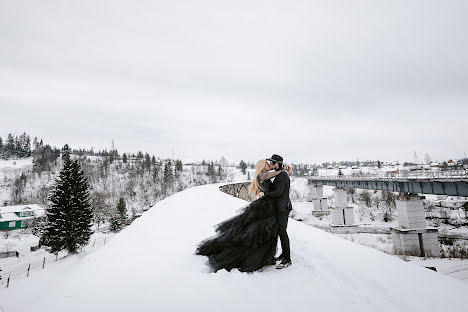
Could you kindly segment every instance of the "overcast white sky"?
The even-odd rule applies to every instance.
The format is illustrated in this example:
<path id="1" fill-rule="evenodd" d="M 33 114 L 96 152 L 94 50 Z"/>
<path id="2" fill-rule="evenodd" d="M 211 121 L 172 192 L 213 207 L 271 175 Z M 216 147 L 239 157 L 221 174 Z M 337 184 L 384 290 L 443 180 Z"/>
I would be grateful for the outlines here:
<path id="1" fill-rule="evenodd" d="M 52 0 L 0 0 L 0 136 L 25 131 L 55 145 L 69 144 L 73 147 L 109 148 L 113 137 L 120 152 L 141 150 L 162 157 L 169 157 L 173 146 L 175 156 L 186 161 L 225 157 L 235 163 L 242 159 L 252 161 L 278 153 L 291 162 L 320 162 L 330 160 L 372 159 L 410 161 L 415 149 L 421 160 L 426 152 L 436 159 L 461 158 L 468 149 L 466 134 L 468 115 L 468 1 L 354 0 L 225 1 L 87 0 L 74 1 Z"/>

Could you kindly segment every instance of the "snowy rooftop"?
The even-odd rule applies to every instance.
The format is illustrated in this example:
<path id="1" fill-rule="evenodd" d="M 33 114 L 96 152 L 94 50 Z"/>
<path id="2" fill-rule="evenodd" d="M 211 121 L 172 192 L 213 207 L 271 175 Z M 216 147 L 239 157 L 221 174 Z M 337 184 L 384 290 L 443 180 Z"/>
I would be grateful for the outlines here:
<path id="1" fill-rule="evenodd" d="M 24 205 L 10 206 L 0 207 L 0 221 L 4 222 L 5 221 L 10 221 L 25 220 L 30 219 L 36 217 L 40 217 L 45 215 L 45 209 L 36 204 L 31 204 L 29 205 Z M 31 210 L 34 214 L 34 216 L 23 216 L 21 217 L 16 214 L 18 212 L 26 212 Z"/>
<path id="2" fill-rule="evenodd" d="M 364 246 L 356 244 L 307 225 L 290 219 L 288 230 L 291 242 L 293 266 L 281 271 L 269 266 L 261 272 L 250 274 L 237 271 L 210 273 L 205 265 L 206 258 L 193 255 L 197 243 L 203 239 L 214 234 L 213 225 L 233 215 L 246 202 L 220 192 L 217 184 L 187 189 L 160 202 L 120 233 L 108 244 L 94 253 L 87 256 L 63 274 L 48 273 L 46 290 L 41 297 L 37 291 L 44 288 L 39 275 L 30 277 L 20 289 L 3 289 L 5 298 L 11 301 L 16 299 L 35 298 L 26 311 L 245 311 L 439 311 L 461 310 L 466 306 L 466 295 L 468 287 L 462 282 Z"/>
<path id="3" fill-rule="evenodd" d="M 36 204 L 29 204 L 27 205 L 22 205 L 8 206 L 0 207 L 0 213 L 4 213 L 17 212 L 27 211 L 44 210 L 44 208 Z"/>

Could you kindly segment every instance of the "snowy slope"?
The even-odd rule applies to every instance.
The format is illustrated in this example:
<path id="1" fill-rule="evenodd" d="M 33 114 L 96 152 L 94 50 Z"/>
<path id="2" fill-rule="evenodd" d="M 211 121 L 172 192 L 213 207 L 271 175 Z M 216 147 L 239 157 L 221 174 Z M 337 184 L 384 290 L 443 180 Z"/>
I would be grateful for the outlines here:
<path id="1" fill-rule="evenodd" d="M 246 202 L 220 192 L 217 185 L 206 185 L 185 190 L 162 201 L 118 235 L 106 246 L 85 258 L 52 287 L 49 292 L 36 302 L 31 302 L 28 311 L 244 311 L 404 311 L 422 311 L 460 310 L 466 303 L 465 297 L 468 287 L 461 282 L 343 239 L 291 219 L 288 230 L 291 241 L 293 266 L 281 271 L 269 266 L 262 272 L 250 274 L 233 271 L 229 272 L 208 273 L 204 257 L 193 255 L 196 243 L 214 233 L 212 226 L 218 222 L 233 215 Z M 12 301 L 26 292 L 3 289 L 5 297 Z"/>
<path id="2" fill-rule="evenodd" d="M 22 158 L 18 159 L 4 160 L 0 159 L 0 169 L 9 168 L 15 169 L 22 168 L 30 166 L 32 166 L 32 162 L 33 158 L 31 157 L 27 158 Z"/>

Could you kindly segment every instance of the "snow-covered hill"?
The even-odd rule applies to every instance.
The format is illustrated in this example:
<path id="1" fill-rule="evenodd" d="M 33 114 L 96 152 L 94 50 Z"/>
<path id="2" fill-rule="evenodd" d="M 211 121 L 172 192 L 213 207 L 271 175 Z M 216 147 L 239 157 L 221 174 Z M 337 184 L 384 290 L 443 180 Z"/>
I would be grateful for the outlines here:
<path id="1" fill-rule="evenodd" d="M 153 208 L 114 238 L 109 244 L 70 267 L 68 273 L 57 275 L 54 281 L 47 279 L 49 289 L 36 302 L 30 302 L 28 311 L 236 311 L 424 311 L 461 310 L 466 304 L 465 297 L 468 287 L 459 281 L 369 248 L 353 243 L 291 219 L 288 230 L 291 241 L 293 266 L 281 271 L 269 266 L 261 272 L 250 274 L 237 271 L 210 273 L 205 264 L 205 258 L 193 255 L 197 242 L 213 234 L 213 225 L 231 216 L 246 202 L 220 192 L 217 185 L 207 185 L 187 189 L 157 203 Z M 31 276 L 29 283 L 24 282 L 22 288 L 3 289 L 0 295 L 0 302 L 5 299 L 7 311 L 15 311 L 14 300 L 28 300 L 28 295 L 34 294 L 37 281 L 41 276 Z"/>

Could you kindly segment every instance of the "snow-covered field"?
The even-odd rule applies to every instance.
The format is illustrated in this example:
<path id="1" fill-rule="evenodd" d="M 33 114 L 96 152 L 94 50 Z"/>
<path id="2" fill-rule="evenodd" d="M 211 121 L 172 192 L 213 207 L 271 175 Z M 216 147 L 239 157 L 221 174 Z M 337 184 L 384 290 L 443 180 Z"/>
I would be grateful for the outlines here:
<path id="1" fill-rule="evenodd" d="M 8 238 L 0 237 L 0 251 L 19 251 L 19 257 L 0 258 L 0 267 L 4 272 L 8 272 L 13 268 L 27 267 L 28 263 L 40 262 L 44 257 L 49 258 L 54 256 L 43 248 L 34 251 L 30 251 L 30 247 L 37 246 L 39 242 L 39 238 L 37 236 L 27 233 L 23 230 L 16 230 L 11 232 L 10 236 Z M 90 248 L 96 240 L 96 247 L 102 245 L 104 240 L 110 240 L 114 234 L 105 232 L 97 232 L 92 234 L 89 243 Z"/>
<path id="2" fill-rule="evenodd" d="M 32 165 L 32 157 L 28 157 L 30 158 L 24 158 L 8 160 L 1 160 L 0 163 L 0 169 L 8 168 L 17 169 L 26 167 Z"/>
<path id="3" fill-rule="evenodd" d="M 358 244 L 340 238 L 297 221 L 291 220 L 288 229 L 291 241 L 293 267 L 279 271 L 269 266 L 261 272 L 250 274 L 235 271 L 227 272 L 209 273 L 204 257 L 193 255 L 196 244 L 203 239 L 214 234 L 213 225 L 233 215 L 246 202 L 220 192 L 217 185 L 206 185 L 185 190 L 161 201 L 130 226 L 115 236 L 110 243 L 81 260 L 73 259 L 44 274 L 35 274 L 14 287 L 0 290 L 0 304 L 5 311 L 118 311 L 138 310 L 149 311 L 307 311 L 422 311 L 461 310 L 466 306 L 465 297 L 468 287 L 459 281 Z"/>

